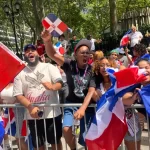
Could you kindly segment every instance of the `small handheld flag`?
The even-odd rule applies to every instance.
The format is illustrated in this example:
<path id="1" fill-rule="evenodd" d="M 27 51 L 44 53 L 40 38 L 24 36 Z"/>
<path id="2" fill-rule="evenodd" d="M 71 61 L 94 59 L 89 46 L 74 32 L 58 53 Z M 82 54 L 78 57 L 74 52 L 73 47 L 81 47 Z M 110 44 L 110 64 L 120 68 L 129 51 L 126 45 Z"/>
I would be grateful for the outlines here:
<path id="1" fill-rule="evenodd" d="M 51 13 L 46 17 L 45 16 L 44 20 L 42 20 L 42 24 L 44 27 L 46 29 L 50 32 L 52 36 L 57 37 L 58 37 L 64 33 L 68 28 L 66 24 L 59 19 L 58 17 Z"/>
<path id="2" fill-rule="evenodd" d="M 66 53 L 65 52 L 64 48 L 63 48 L 61 43 L 59 42 L 58 41 L 54 47 L 55 48 L 57 53 L 62 56 Z"/>
<path id="3" fill-rule="evenodd" d="M 20 59 L 11 51 L 2 43 L 0 43 L 0 92 L 14 79 L 19 72 L 25 68 L 25 64 L 23 63 L 21 59 Z"/>
<path id="4" fill-rule="evenodd" d="M 129 30 L 128 30 L 122 38 L 120 42 L 120 46 L 127 46 L 129 42 L 129 36 L 128 35 L 133 31 Z"/>

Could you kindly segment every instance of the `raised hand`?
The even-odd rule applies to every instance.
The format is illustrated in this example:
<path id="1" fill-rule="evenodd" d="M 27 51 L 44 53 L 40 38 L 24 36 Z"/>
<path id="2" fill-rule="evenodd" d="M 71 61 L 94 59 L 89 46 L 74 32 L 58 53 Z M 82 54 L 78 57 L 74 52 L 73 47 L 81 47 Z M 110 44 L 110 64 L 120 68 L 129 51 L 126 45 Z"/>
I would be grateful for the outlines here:
<path id="1" fill-rule="evenodd" d="M 41 33 L 41 37 L 45 43 L 46 42 L 51 41 L 51 35 L 48 30 L 46 30 L 44 29 Z"/>

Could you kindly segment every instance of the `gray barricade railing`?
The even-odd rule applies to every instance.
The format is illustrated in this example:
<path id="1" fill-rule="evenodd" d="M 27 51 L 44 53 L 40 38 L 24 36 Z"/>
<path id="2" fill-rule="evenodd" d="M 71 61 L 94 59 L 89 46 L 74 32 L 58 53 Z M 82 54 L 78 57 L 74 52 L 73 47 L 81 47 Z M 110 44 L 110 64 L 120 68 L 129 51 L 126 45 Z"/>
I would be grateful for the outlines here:
<path id="1" fill-rule="evenodd" d="M 147 149 L 146 148 L 150 150 L 150 140 L 149 123 L 149 119 L 148 114 L 145 123 L 146 126 L 147 124 L 147 130 L 145 131 L 143 131 L 142 135 L 144 135 L 144 137 L 145 141 L 143 142 L 144 141 L 141 142 L 141 147 L 143 147 L 143 149 Z M 63 111 L 64 107 L 79 107 L 83 104 L 32 104 L 35 106 L 46 108 L 44 107 L 50 107 L 54 110 L 56 107 L 60 107 L 63 115 Z M 74 124 L 73 131 L 74 136 L 75 134 L 76 144 L 76 148 L 78 149 L 82 149 L 80 145 L 78 143 L 79 125 L 80 124 Z M 15 109 L 23 107 L 22 105 L 18 104 L 2 104 L 0 105 L 0 109 L 3 108 L 15 108 Z M 124 108 L 130 108 L 134 110 L 134 109 L 139 108 L 144 108 L 144 106 L 139 104 L 137 104 Z M 69 149 L 62 135 L 62 140 L 63 150 L 69 150 Z M 55 120 L 53 116 L 54 127 L 55 141 L 56 144 L 57 142 L 56 133 L 56 129 Z M 49 146 L 50 146 L 47 141 L 47 136 L 45 133 L 45 149 L 48 150 Z M 17 147 L 20 147 L 21 150 L 21 139 L 22 138 L 18 137 Z M 119 150 L 125 150 L 124 141 L 120 146 Z M 36 142 L 38 146 L 37 131 L 36 122 L 35 124 L 36 131 Z M 30 149 L 31 150 L 30 147 L 29 142 L 30 144 L 29 139 L 26 140 L 28 141 L 27 144 L 28 150 Z M 44 130 L 46 134 L 46 123 L 44 118 Z M 94 107 L 96 108 L 96 105 L 94 104 L 92 104 L 88 106 L 90 107 Z M 9 136 L 9 137 L 11 141 L 12 142 L 14 138 L 11 136 Z M 24 118 L 27 119 L 27 113 L 25 113 Z M 8 117 L 8 121 L 11 122 L 11 118 L 9 117 Z M 17 118 L 15 123 L 19 125 L 17 121 L 19 120 Z M 11 146 L 11 150 L 13 150 L 15 146 Z M 85 124 L 85 129 L 87 132 L 86 122 Z M 27 134 L 29 134 L 29 132 L 31 131 L 27 130 Z M 8 116 L 10 115 L 10 113 L 8 110 Z M 28 126 L 27 120 L 26 122 L 26 126 Z M 56 150 L 58 150 L 57 146 L 56 145 Z M 86 121 L 86 119 L 84 116 L 84 120 Z M 36 121 L 38 120 L 34 119 L 35 123 Z M 63 118 L 62 116 L 62 120 L 63 122 Z M 135 135 L 135 139 L 136 141 L 136 137 Z M 143 143 L 145 144 L 142 145 L 142 143 Z M 96 111 L 96 109 L 94 110 Z M 137 146 L 136 149 L 137 150 Z M 53 115 L 54 117 L 54 114 Z"/>

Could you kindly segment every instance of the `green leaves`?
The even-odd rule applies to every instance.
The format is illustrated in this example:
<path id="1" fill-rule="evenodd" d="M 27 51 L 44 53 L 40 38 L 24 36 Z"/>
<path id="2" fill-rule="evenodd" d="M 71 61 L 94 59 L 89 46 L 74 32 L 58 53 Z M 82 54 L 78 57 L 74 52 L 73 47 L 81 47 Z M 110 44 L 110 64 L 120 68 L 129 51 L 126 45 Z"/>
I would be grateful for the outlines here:
<path id="1" fill-rule="evenodd" d="M 100 37 L 106 30 L 114 20 L 110 18 L 110 8 L 112 4 L 109 5 L 109 1 L 107 0 L 56 0 L 20 0 L 21 7 L 19 16 L 15 16 L 16 28 L 17 35 L 18 39 L 18 44 L 21 51 L 23 46 L 23 45 L 27 43 L 35 43 L 36 39 L 40 37 L 41 30 L 43 29 L 41 21 L 47 14 L 52 13 L 56 14 L 63 21 L 67 24 L 69 28 L 73 29 L 73 34 L 77 34 L 78 38 L 83 38 L 87 36 L 87 34 L 92 34 L 94 38 Z M 121 20 L 123 13 L 134 10 L 138 10 L 142 7 L 150 7 L 150 0 L 116 0 L 116 17 Z M 10 42 L 11 40 L 7 38 L 9 35 L 13 36 L 13 32 L 10 20 L 6 16 L 3 10 L 3 6 L 5 2 L 4 0 L 0 0 L 1 6 L 0 10 L 1 26 L 4 30 L 3 34 L 5 34 L 5 39 L 6 39 Z M 14 43 L 12 43 L 12 47 L 15 49 Z M 12 0 L 14 4 L 15 1 L 16 0 Z M 143 30 L 148 28 L 146 26 Z M 6 3 L 9 4 L 9 1 Z"/>

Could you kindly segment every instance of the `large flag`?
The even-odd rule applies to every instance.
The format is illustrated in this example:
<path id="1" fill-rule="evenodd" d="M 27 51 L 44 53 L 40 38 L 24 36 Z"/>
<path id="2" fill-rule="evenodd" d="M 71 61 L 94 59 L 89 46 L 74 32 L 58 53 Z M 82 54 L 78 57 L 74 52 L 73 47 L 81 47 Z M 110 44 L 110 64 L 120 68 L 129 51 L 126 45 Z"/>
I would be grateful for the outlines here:
<path id="1" fill-rule="evenodd" d="M 25 65 L 21 60 L 22 59 L 20 59 L 11 51 L 2 43 L 0 43 L 0 92 L 11 82 L 20 71 L 24 69 Z"/>
<path id="2" fill-rule="evenodd" d="M 105 93 L 97 103 L 97 106 L 96 115 L 87 133 L 86 138 L 86 142 L 88 149 L 89 150 L 115 150 L 118 148 L 122 141 L 127 131 L 127 126 L 125 116 L 125 112 L 121 97 L 127 92 L 131 91 L 132 90 L 136 87 L 137 87 L 139 82 L 143 81 L 146 79 L 144 74 L 136 67 L 128 69 L 126 69 L 116 72 L 112 69 L 107 69 L 108 74 L 109 73 L 112 84 L 111 88 Z M 127 77 L 124 76 L 127 75 Z"/>
<path id="3" fill-rule="evenodd" d="M 146 113 L 147 111 L 149 118 L 150 116 L 150 85 L 148 85 L 143 87 L 142 86 L 141 90 L 138 91 L 142 101 L 143 101 L 145 109 L 146 109 Z"/>
<path id="4" fill-rule="evenodd" d="M 1 117 L 0 115 L 0 146 L 1 144 L 3 140 L 4 135 L 5 133 L 3 125 L 3 121 Z M 1 148 L 2 147 L 0 147 L 0 148 Z"/>
<path id="5" fill-rule="evenodd" d="M 129 41 L 129 34 L 133 31 L 129 30 L 128 30 L 122 38 L 120 42 L 120 46 L 123 47 L 123 46 L 127 46 Z"/>
<path id="6" fill-rule="evenodd" d="M 68 28 L 66 24 L 59 19 L 58 17 L 51 13 L 49 15 L 42 20 L 42 24 L 44 27 L 46 29 L 50 32 L 52 36 L 57 37 L 58 37 L 64 33 Z"/>

